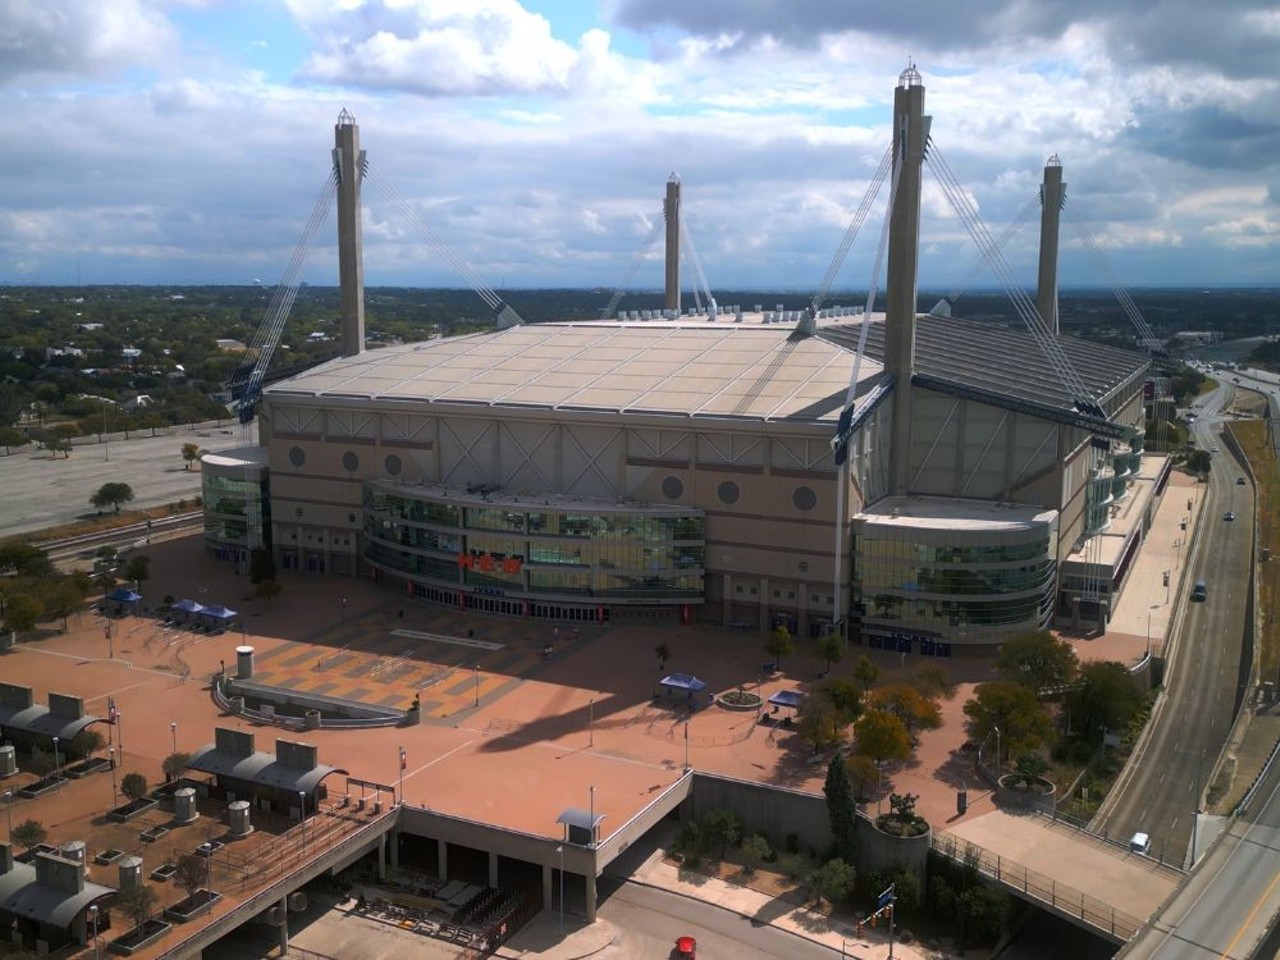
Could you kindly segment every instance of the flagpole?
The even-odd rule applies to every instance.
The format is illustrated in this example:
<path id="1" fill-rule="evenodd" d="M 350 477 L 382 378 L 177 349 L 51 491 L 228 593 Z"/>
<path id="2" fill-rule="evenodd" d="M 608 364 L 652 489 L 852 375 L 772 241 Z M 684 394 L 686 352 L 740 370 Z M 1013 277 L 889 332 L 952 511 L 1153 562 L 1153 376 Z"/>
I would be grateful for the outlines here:
<path id="1" fill-rule="evenodd" d="M 406 762 L 406 754 L 404 748 L 400 746 L 399 751 L 399 803 L 403 805 L 403 779 Z"/>

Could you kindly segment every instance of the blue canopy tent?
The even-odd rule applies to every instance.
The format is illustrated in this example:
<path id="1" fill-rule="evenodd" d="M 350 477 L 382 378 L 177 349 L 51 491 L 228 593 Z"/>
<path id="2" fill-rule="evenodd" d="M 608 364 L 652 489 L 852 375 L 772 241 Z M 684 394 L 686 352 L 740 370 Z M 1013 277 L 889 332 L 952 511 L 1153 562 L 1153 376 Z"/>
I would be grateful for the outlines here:
<path id="1" fill-rule="evenodd" d="M 135 603 L 143 598 L 141 595 L 130 589 L 125 587 L 119 587 L 111 592 L 108 596 L 107 599 L 113 602 L 124 603 Z"/>
<path id="2" fill-rule="evenodd" d="M 696 706 L 695 696 L 704 690 L 707 686 L 706 682 L 694 676 L 675 672 L 659 681 L 658 689 L 655 693 L 655 699 L 665 696 L 669 696 L 673 699 L 686 701 L 692 705 Z"/>
<path id="3" fill-rule="evenodd" d="M 237 611 L 216 604 L 204 607 L 200 612 L 202 616 L 225 621 L 233 618 L 237 615 Z"/>
<path id="4" fill-rule="evenodd" d="M 182 613 L 184 621 L 189 620 L 191 616 L 202 612 L 205 608 L 203 605 L 193 600 L 183 598 L 171 605 L 171 610 Z"/>
<path id="5" fill-rule="evenodd" d="M 798 709 L 804 698 L 804 694 L 796 690 L 782 690 L 775 693 L 769 698 L 768 702 L 776 707 L 787 707 L 793 709 Z"/>

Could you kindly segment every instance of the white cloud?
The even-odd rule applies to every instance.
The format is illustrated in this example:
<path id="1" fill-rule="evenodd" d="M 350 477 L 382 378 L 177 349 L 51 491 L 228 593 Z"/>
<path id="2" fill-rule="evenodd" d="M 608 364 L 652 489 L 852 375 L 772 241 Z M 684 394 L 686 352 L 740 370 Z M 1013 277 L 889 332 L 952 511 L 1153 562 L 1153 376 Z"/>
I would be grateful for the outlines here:
<path id="1" fill-rule="evenodd" d="M 167 19 L 150 4 L 139 0 L 111 0 L 107 2 L 83 2 L 79 0 L 0 0 L 0 84 L 22 76 L 30 80 L 73 77 L 98 77 L 132 66 L 161 62 L 172 52 L 177 39 Z"/>

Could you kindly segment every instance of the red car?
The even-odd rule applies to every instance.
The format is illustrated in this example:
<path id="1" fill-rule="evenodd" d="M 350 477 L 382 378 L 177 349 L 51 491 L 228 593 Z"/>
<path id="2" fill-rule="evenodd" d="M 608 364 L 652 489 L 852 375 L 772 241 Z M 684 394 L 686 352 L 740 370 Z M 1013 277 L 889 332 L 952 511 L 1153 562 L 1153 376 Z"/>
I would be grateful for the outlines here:
<path id="1" fill-rule="evenodd" d="M 689 936 L 681 936 L 676 941 L 671 956 L 677 960 L 695 960 L 696 956 L 696 938 Z"/>

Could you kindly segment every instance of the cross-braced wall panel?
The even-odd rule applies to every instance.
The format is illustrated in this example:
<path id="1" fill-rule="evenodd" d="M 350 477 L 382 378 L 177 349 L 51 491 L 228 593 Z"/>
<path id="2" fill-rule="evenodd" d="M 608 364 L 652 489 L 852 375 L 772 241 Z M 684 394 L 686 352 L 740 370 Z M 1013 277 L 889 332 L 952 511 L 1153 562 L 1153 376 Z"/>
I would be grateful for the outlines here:
<path id="1" fill-rule="evenodd" d="M 456 485 L 470 483 L 496 483 L 497 472 L 494 468 L 494 441 L 498 428 L 497 422 L 490 420 L 453 417 L 441 419 L 439 435 L 440 439 L 439 464 L 442 483 Z"/>
<path id="2" fill-rule="evenodd" d="M 624 430 L 618 428 L 596 427 L 580 424 L 566 424 L 561 429 L 562 487 L 559 492 L 572 495 L 609 498 L 621 495 L 622 462 L 626 454 Z"/>
<path id="3" fill-rule="evenodd" d="M 496 480 L 505 491 L 540 493 L 556 490 L 556 454 L 559 426 L 552 424 L 503 421 L 499 426 L 499 475 Z"/>
<path id="4" fill-rule="evenodd" d="M 417 414 L 405 414 L 383 413 L 381 417 L 383 442 L 393 444 L 416 445 L 429 443 L 434 437 L 434 418 Z"/>

